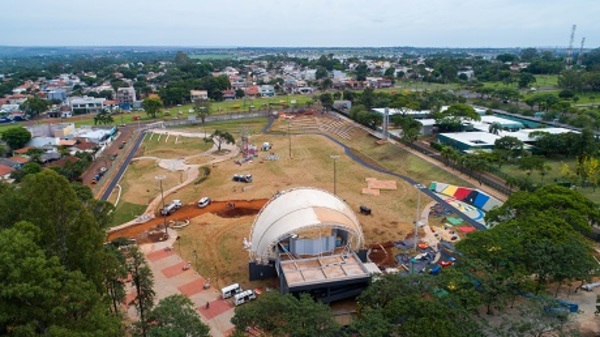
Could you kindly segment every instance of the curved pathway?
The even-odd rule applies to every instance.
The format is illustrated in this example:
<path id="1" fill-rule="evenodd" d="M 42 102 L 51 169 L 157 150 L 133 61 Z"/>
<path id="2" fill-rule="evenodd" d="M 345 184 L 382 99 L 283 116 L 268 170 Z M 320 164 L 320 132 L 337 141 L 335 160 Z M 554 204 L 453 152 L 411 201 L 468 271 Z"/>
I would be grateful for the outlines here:
<path id="1" fill-rule="evenodd" d="M 161 168 L 171 170 L 180 170 L 185 171 L 186 175 L 185 181 L 163 192 L 164 197 L 165 197 L 190 184 L 198 178 L 199 174 L 199 169 L 201 166 L 210 165 L 228 160 L 238 155 L 240 149 L 234 144 L 222 144 L 222 150 L 229 150 L 230 152 L 224 155 L 212 155 L 218 149 L 215 144 L 210 150 L 198 155 L 194 155 L 180 159 L 163 159 L 156 157 L 150 156 L 131 158 L 127 162 L 142 160 L 154 160 L 158 161 Z M 159 193 L 148 205 L 145 211 L 141 216 L 126 223 L 111 228 L 110 232 L 119 230 L 151 220 L 154 216 L 155 210 L 160 204 L 162 199 Z M 211 156 L 212 160 L 203 164 L 186 164 L 186 159 L 199 156 Z M 179 132 L 171 132 L 170 135 L 177 135 Z M 173 161 L 181 162 L 177 165 L 173 165 Z M 153 129 L 148 132 L 154 132 Z M 162 132 L 164 130 L 158 130 Z"/>
<path id="2" fill-rule="evenodd" d="M 294 134 L 297 135 L 319 135 L 327 138 L 344 149 L 345 154 L 351 159 L 362 166 L 371 170 L 384 174 L 393 176 L 403 180 L 409 183 L 435 201 L 454 211 L 455 214 L 471 225 L 479 230 L 486 230 L 486 227 L 464 214 L 455 207 L 448 203 L 426 187 L 409 177 L 386 169 L 374 166 L 366 162 L 354 154 L 348 146 L 330 135 L 321 133 L 305 133 L 303 134 Z M 269 131 L 266 127 L 262 132 Z"/>

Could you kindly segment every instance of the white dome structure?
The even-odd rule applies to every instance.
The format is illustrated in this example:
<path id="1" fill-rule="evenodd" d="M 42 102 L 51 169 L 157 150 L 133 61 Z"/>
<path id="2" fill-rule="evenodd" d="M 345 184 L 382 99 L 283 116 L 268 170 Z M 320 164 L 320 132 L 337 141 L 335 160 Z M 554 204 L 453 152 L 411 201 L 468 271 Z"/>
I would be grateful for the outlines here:
<path id="1" fill-rule="evenodd" d="M 250 234 L 250 257 L 255 261 L 265 263 L 270 260 L 275 260 L 278 254 L 276 248 L 279 242 L 303 231 L 318 228 L 343 231 L 348 234 L 346 245 L 353 249 L 361 248 L 364 240 L 360 224 L 355 214 L 345 202 L 336 196 L 323 190 L 303 187 L 280 192 L 263 207 L 255 219 Z"/>

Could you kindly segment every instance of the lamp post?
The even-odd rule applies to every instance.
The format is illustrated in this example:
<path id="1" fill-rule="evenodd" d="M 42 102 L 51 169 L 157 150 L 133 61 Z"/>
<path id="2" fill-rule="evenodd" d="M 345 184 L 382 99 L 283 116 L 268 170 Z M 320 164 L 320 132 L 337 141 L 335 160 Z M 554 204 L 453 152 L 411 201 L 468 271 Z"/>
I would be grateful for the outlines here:
<path id="1" fill-rule="evenodd" d="M 198 258 L 197 255 L 197 251 L 195 250 L 193 250 L 192 253 L 194 256 L 194 266 L 197 273 L 198 271 L 198 267 L 197 262 Z"/>
<path id="2" fill-rule="evenodd" d="M 415 251 L 417 249 L 418 239 L 418 228 L 422 226 L 420 210 L 421 189 L 425 187 L 421 184 L 417 184 L 413 186 L 417 189 L 417 205 L 415 221 L 415 238 L 414 247 Z"/>
<path id="3" fill-rule="evenodd" d="M 290 130 L 291 122 L 288 118 L 288 132 L 289 148 L 289 157 L 292 158 L 292 150 L 291 135 Z"/>
<path id="4" fill-rule="evenodd" d="M 330 158 L 333 159 L 333 191 L 334 195 L 337 195 L 336 190 L 337 180 L 336 167 L 336 163 L 337 159 L 341 156 L 337 155 L 330 155 Z"/>
<path id="5" fill-rule="evenodd" d="M 166 177 L 165 175 L 159 175 L 155 176 L 155 179 L 159 181 L 161 196 L 162 206 L 161 213 L 163 216 L 163 224 L 165 232 L 165 235 L 169 236 L 168 235 L 166 220 L 165 204 L 164 199 L 163 187 L 162 182 Z"/>

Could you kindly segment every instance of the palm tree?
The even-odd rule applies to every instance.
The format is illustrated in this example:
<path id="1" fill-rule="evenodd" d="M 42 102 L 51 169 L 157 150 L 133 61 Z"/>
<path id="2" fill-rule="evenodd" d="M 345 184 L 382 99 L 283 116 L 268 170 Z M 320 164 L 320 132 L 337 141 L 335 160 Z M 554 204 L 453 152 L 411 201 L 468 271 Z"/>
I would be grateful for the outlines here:
<path id="1" fill-rule="evenodd" d="M 498 135 L 500 130 L 502 130 L 502 127 L 500 123 L 498 122 L 495 122 L 491 123 L 488 130 L 489 130 L 489 132 L 495 135 Z"/>

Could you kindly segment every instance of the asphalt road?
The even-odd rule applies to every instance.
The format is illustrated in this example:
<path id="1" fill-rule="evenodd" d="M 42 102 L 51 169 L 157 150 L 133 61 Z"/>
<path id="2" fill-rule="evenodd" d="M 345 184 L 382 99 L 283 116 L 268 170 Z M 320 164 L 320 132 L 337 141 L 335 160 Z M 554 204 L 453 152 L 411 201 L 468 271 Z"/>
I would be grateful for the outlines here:
<path id="1" fill-rule="evenodd" d="M 110 196 L 113 190 L 123 175 L 129 164 L 131 160 L 137 151 L 144 138 L 145 132 L 141 132 L 134 141 L 135 142 L 121 165 L 118 169 L 116 173 L 108 184 L 103 194 L 101 195 L 100 200 L 107 200 Z"/>

